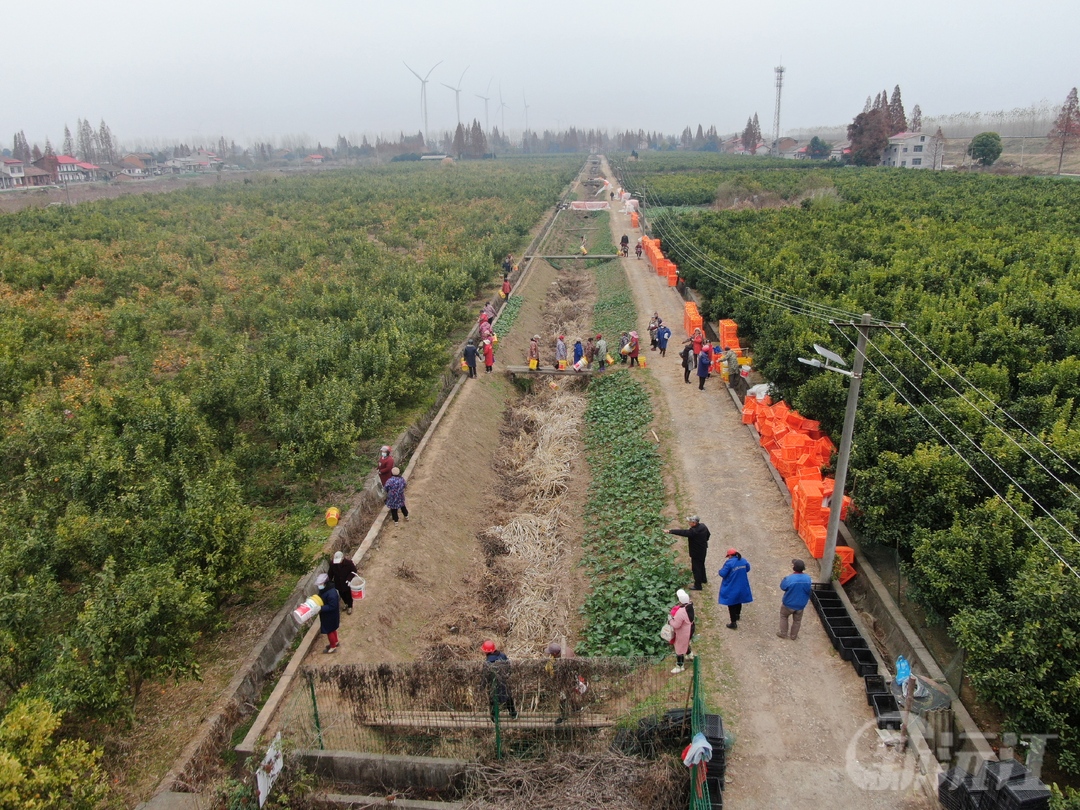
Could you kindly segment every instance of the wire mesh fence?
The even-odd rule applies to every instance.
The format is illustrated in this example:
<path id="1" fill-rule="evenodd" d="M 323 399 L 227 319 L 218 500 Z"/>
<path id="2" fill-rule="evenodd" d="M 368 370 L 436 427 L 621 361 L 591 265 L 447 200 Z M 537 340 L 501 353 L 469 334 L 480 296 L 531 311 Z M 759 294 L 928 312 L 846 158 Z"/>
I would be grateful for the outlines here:
<path id="1" fill-rule="evenodd" d="M 541 755 L 545 748 L 584 752 L 604 750 L 613 745 L 634 754 L 649 754 L 657 731 L 676 714 L 688 728 L 693 698 L 693 679 L 671 678 L 664 660 L 624 658 L 573 658 L 506 662 L 500 667 L 470 661 L 303 668 L 293 697 L 283 708 L 279 727 L 295 747 L 462 758 L 472 760 L 494 757 L 525 757 Z"/>

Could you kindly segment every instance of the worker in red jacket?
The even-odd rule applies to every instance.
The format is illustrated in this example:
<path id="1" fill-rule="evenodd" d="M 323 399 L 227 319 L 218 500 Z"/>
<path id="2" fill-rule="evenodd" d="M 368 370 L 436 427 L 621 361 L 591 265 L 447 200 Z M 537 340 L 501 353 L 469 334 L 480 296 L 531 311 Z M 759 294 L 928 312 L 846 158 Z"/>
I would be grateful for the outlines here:
<path id="1" fill-rule="evenodd" d="M 378 472 L 381 485 L 385 486 L 386 482 L 391 475 L 391 472 L 395 465 L 395 461 L 391 454 L 391 450 L 390 446 L 385 445 L 380 448 L 380 456 L 378 464 Z"/>

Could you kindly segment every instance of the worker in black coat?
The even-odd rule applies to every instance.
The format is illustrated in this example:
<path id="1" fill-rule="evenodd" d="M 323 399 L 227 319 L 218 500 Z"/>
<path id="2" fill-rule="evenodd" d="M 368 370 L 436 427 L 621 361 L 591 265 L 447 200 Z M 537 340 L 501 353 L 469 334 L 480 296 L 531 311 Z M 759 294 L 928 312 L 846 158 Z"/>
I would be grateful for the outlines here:
<path id="1" fill-rule="evenodd" d="M 667 530 L 668 534 L 686 537 L 688 541 L 688 548 L 694 580 L 691 590 L 702 590 L 702 585 L 707 583 L 706 560 L 710 532 L 706 525 L 702 523 L 697 515 L 692 515 L 687 518 L 690 527 L 686 529 L 673 529 Z"/>

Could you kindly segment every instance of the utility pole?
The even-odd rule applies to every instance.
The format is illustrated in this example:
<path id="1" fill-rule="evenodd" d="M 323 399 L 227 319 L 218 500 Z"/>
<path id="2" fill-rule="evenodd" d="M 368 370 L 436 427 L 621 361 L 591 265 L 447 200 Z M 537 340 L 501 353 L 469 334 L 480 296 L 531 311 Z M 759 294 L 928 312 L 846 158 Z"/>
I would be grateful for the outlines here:
<path id="1" fill-rule="evenodd" d="M 839 449 L 824 552 L 821 563 L 820 577 L 823 584 L 831 581 L 848 467 L 853 437 L 853 432 L 859 394 L 864 365 L 867 337 L 871 321 L 871 315 L 865 312 L 858 327 L 858 336 L 855 356 L 852 369 L 841 440 Z"/>

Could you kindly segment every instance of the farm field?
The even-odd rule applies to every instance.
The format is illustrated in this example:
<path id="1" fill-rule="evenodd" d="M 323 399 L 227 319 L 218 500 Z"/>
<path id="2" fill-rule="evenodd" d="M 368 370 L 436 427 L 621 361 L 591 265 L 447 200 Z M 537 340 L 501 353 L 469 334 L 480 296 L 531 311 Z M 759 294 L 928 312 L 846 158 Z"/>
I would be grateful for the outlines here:
<path id="1" fill-rule="evenodd" d="M 860 778 L 879 769 L 906 768 L 903 758 L 857 730 L 867 722 L 861 682 L 832 651 L 819 625 L 808 620 L 798 645 L 775 639 L 774 590 L 801 544 L 790 527 L 790 514 L 725 389 L 712 381 L 704 393 L 683 384 L 676 351 L 664 358 L 644 350 L 649 369 L 615 369 L 589 382 L 558 378 L 556 390 L 539 382 L 524 396 L 499 373 L 500 364 L 521 364 L 531 333 L 542 336 L 541 365 L 551 364 L 550 339 L 561 330 L 571 339 L 588 334 L 590 325 L 610 338 L 629 325 L 643 333 L 648 311 L 659 309 L 669 318 L 683 305 L 678 295 L 632 258 L 589 267 L 566 261 L 561 271 L 538 262 L 512 296 L 522 298 L 511 330 L 501 333 L 495 374 L 466 382 L 411 472 L 410 487 L 420 504 L 409 524 L 386 523 L 360 564 L 371 593 L 353 615 L 343 617 L 342 649 L 330 657 L 313 645 L 302 666 L 318 670 L 320 718 L 330 746 L 372 737 L 365 728 L 322 716 L 322 707 L 339 705 L 328 684 L 362 666 L 391 692 L 414 682 L 400 676 L 411 671 L 425 683 L 433 662 L 461 668 L 476 662 L 478 641 L 490 636 L 525 673 L 542 666 L 542 650 L 553 636 L 586 655 L 663 651 L 655 623 L 668 613 L 673 588 L 687 584 L 685 541 L 659 534 L 661 527 L 683 525 L 683 515 L 700 509 L 713 529 L 710 570 L 714 575 L 729 544 L 738 544 L 754 563 L 758 603 L 748 607 L 739 633 L 724 629 L 714 579 L 695 598 L 699 625 L 695 644 L 711 710 L 720 712 L 738 740 L 730 759 L 728 797 L 735 807 L 772 808 L 783 795 L 792 807 L 928 808 L 909 783 L 878 788 L 844 775 L 854 756 Z M 263 741 L 279 728 L 299 730 L 301 745 L 315 739 L 308 691 L 294 688 Z M 669 674 L 670 653 L 655 674 L 680 705 L 689 682 L 684 674 Z M 554 538 L 546 536 L 547 519 L 532 521 L 534 507 L 559 501 Z M 617 241 L 629 217 L 612 211 L 602 239 Z M 581 230 L 598 223 L 567 218 L 562 238 L 576 244 Z M 523 787 L 513 804 L 488 803 L 473 794 L 467 807 L 523 806 L 531 788 Z M 446 734 L 430 743 L 436 751 L 456 750 L 461 741 L 448 727 Z M 503 772 L 488 762 L 484 772 L 519 778 L 511 760 Z M 792 778 L 805 787 L 805 796 L 789 797 Z M 556 804 L 558 793 L 543 793 L 544 806 L 571 806 Z M 396 698 L 387 698 L 386 710 L 401 711 Z M 570 442 L 549 445 L 551 435 Z M 417 704 L 409 718 L 427 710 Z"/>
<path id="2" fill-rule="evenodd" d="M 624 186 L 649 194 L 663 180 L 663 206 L 707 205 L 719 210 L 667 210 L 646 205 L 647 221 L 686 280 L 701 292 L 706 319 L 734 318 L 753 346 L 755 365 L 793 407 L 838 436 L 846 386 L 837 375 L 823 374 L 798 363 L 815 342 L 851 357 L 855 330 L 830 327 L 829 319 L 850 322 L 864 312 L 898 328 L 871 330 L 867 371 L 862 387 L 848 488 L 858 507 L 850 523 L 865 543 L 898 549 L 913 598 L 967 651 L 966 674 L 981 699 L 1002 708 L 1012 731 L 1062 735 L 1051 747 L 1056 773 L 1080 775 L 1080 718 L 1074 674 L 1080 661 L 1074 628 L 1080 623 L 1080 554 L 1077 541 L 1078 435 L 1075 415 L 1078 303 L 1080 299 L 1080 188 L 1070 179 L 992 176 L 879 169 L 723 171 L 705 162 L 671 175 L 665 156 L 620 163 Z M 694 172 L 712 170 L 716 197 L 701 202 L 702 182 Z M 763 206 L 733 204 L 755 195 Z"/>
<path id="3" fill-rule="evenodd" d="M 23 690 L 66 712 L 64 734 L 136 714 L 148 685 L 197 676 L 204 665 L 193 652 L 200 640 L 228 630 L 220 610 L 257 602 L 307 569 L 326 532 L 309 528 L 321 499 L 347 491 L 370 469 L 366 457 L 388 428 L 430 400 L 453 334 L 464 334 L 478 291 L 494 280 L 500 257 L 519 244 L 579 168 L 579 157 L 451 165 L 411 165 L 280 178 L 11 214 L 0 217 L 0 436 L 3 612 L 0 618 L 2 701 Z"/>

